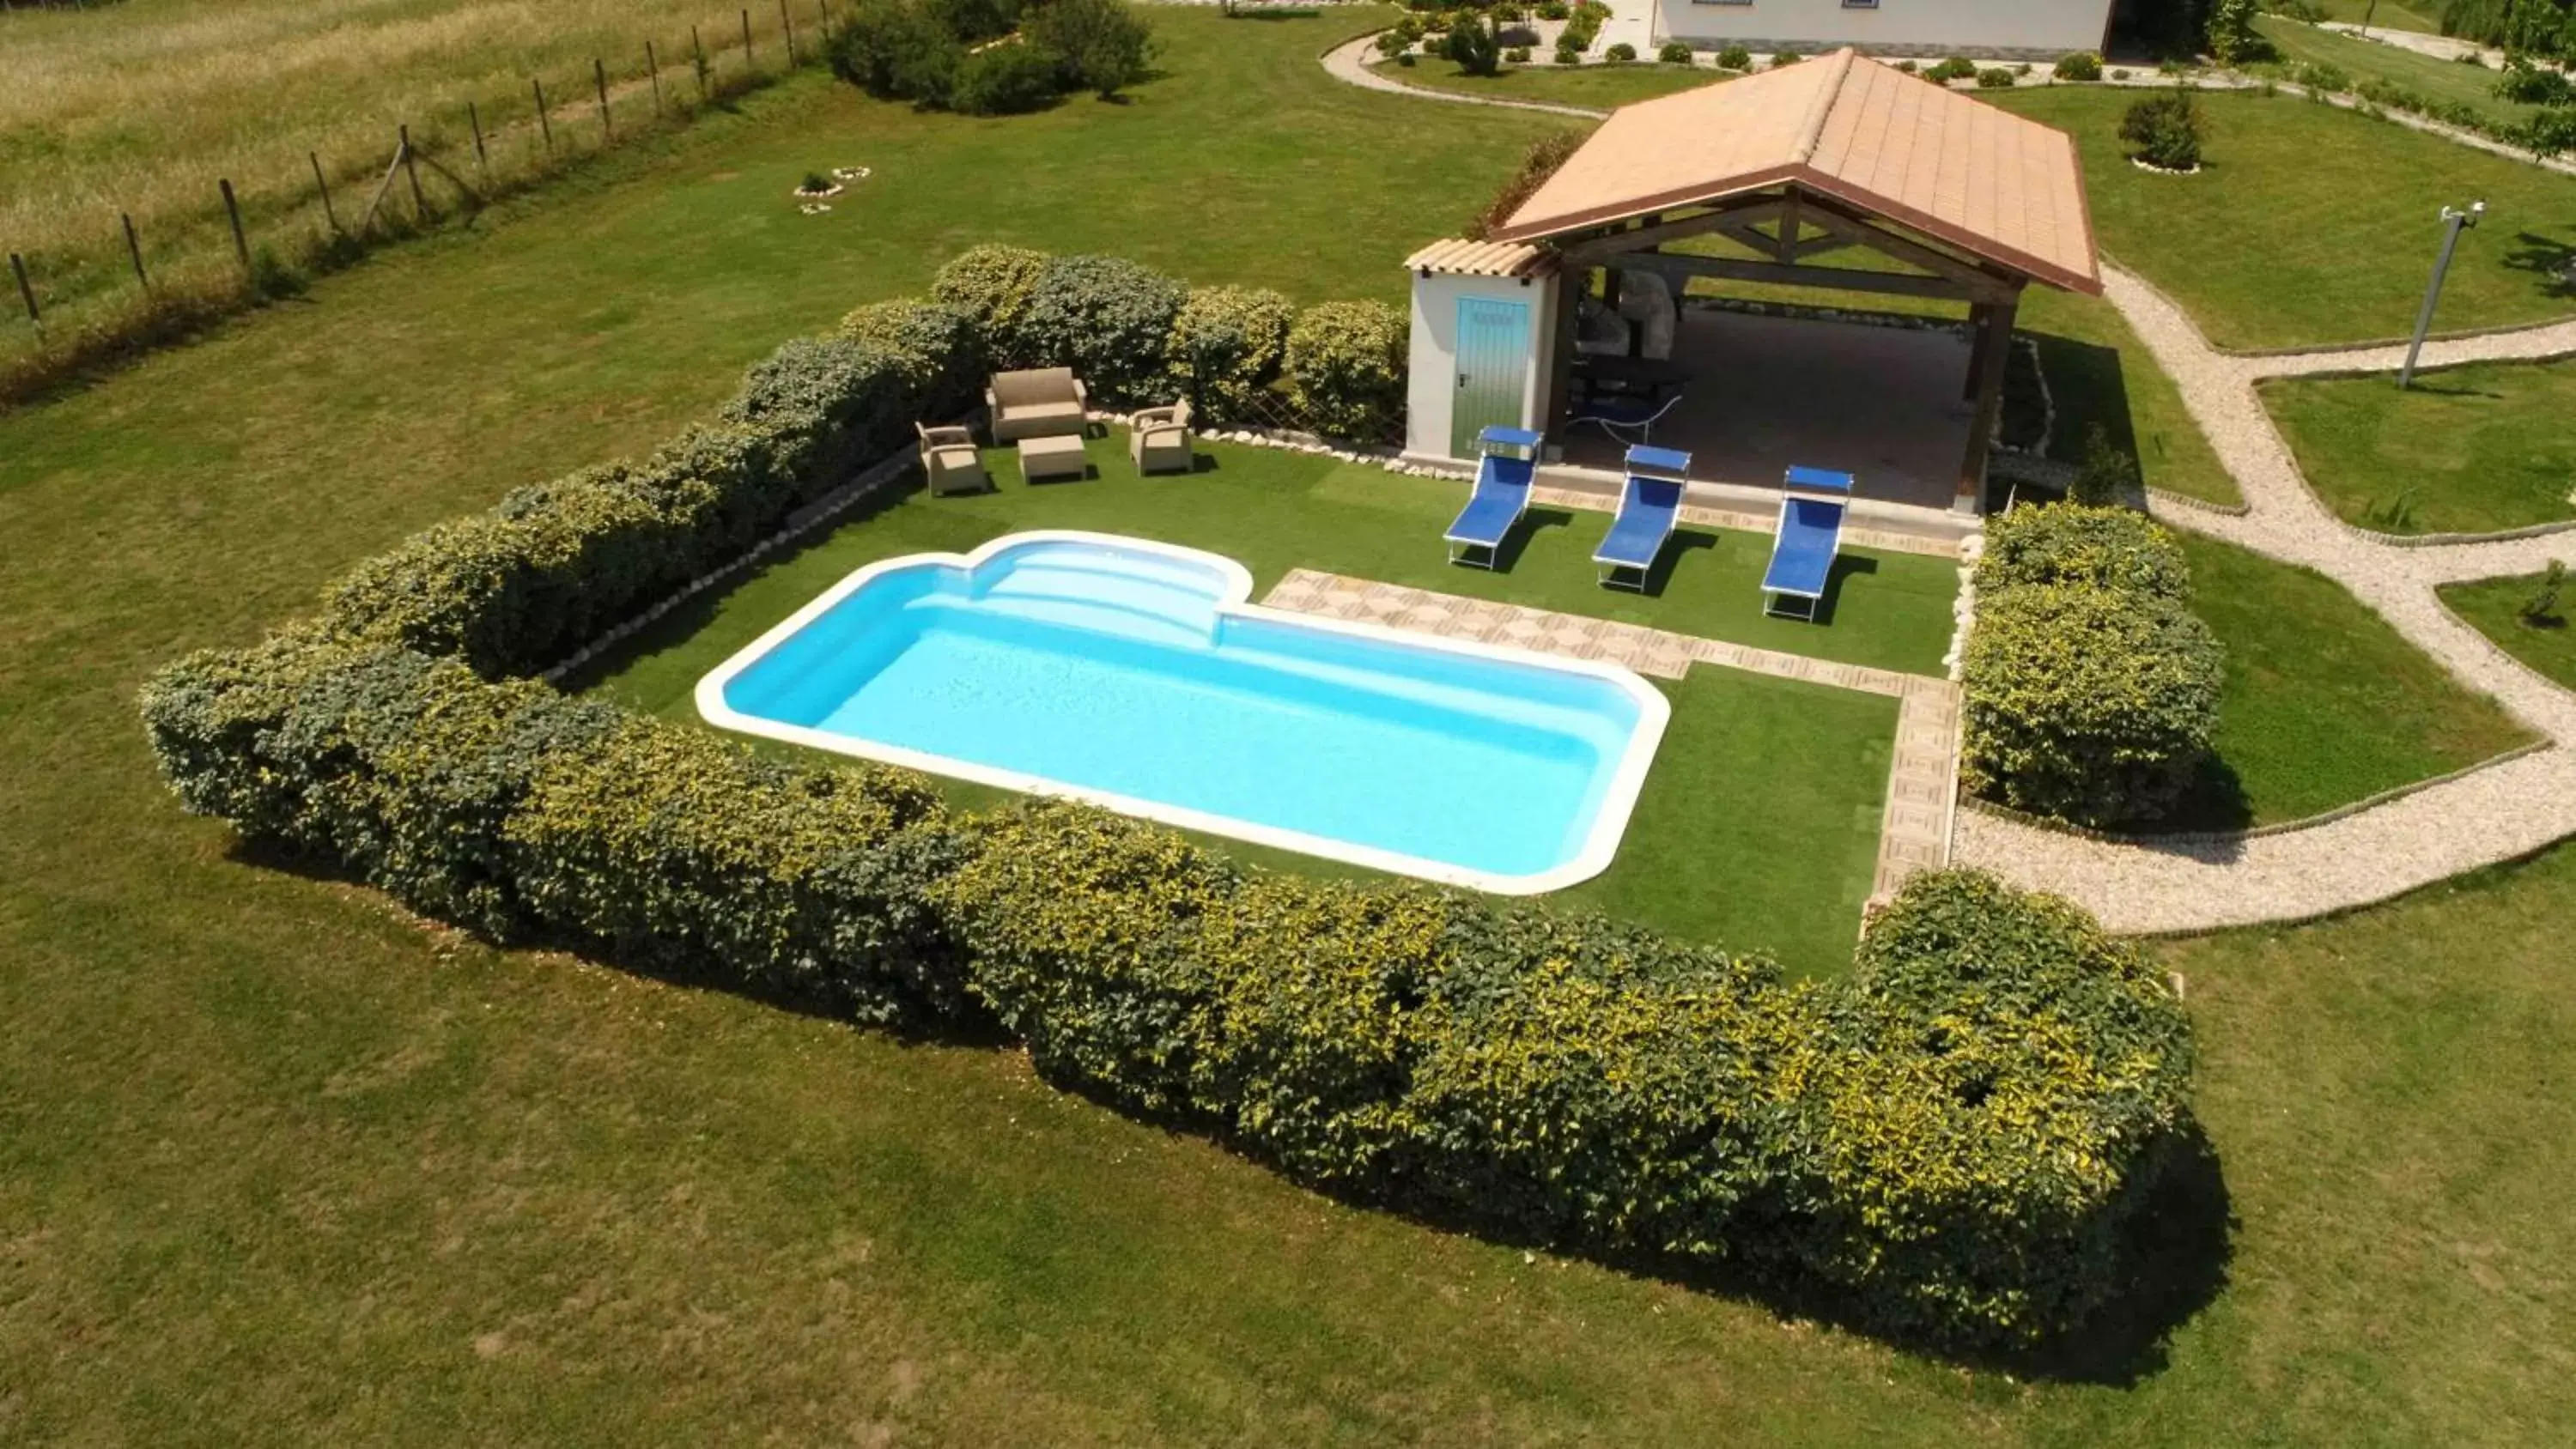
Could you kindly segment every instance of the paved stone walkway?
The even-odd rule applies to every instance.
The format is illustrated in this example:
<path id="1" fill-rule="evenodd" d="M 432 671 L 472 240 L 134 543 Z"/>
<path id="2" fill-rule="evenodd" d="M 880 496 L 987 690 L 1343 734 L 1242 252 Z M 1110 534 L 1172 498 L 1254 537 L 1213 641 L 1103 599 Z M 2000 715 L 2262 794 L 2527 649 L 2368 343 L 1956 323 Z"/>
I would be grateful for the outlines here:
<path id="1" fill-rule="evenodd" d="M 2395 368 L 2401 349 L 2381 348 L 2263 357 L 2232 356 L 2212 347 L 2178 306 L 2129 272 L 2105 266 L 2106 291 L 2178 389 L 2249 504 L 2243 517 L 2159 506 L 2159 518 L 2333 576 L 2470 687 L 2488 693 L 2549 742 L 2549 747 L 2315 827 L 2254 837 L 2147 844 L 2088 840 L 1971 811 L 1958 814 L 1950 856 L 2070 897 L 2122 932 L 2180 932 L 2313 917 L 2366 905 L 2576 836 L 2576 696 L 2528 670 L 2446 610 L 2432 590 L 2440 583 L 2538 571 L 2552 558 L 2576 558 L 2576 535 L 2410 547 L 2380 542 L 2344 524 L 2316 499 L 2253 389 L 2262 377 Z M 2576 320 L 2491 336 L 2434 343 L 2425 352 L 2427 365 L 2576 354 Z M 1436 93 L 1393 84 L 1365 71 L 1363 41 L 1328 55 L 1326 69 L 1356 84 L 1418 96 Z M 1502 104 L 1439 93 L 1437 99 Z"/>
<path id="2" fill-rule="evenodd" d="M 1695 664 L 1708 664 L 1892 697 L 1899 701 L 1899 716 L 1871 901 L 1884 902 L 1913 872 L 1947 863 L 1957 780 L 1958 689 L 1946 680 L 1844 664 L 1581 615 L 1539 610 L 1302 569 L 1289 572 L 1262 600 L 1264 606 L 1623 665 L 1642 674 L 1678 680 Z"/>

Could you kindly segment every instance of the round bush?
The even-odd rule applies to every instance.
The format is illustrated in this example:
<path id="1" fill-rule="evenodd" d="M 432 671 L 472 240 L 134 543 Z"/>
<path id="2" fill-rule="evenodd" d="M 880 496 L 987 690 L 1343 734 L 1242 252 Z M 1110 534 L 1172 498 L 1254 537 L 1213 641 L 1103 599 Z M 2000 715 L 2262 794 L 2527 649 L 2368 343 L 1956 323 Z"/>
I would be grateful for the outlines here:
<path id="1" fill-rule="evenodd" d="M 1377 441 L 1391 436 L 1403 416 L 1409 336 L 1406 314 L 1391 305 L 1377 302 L 1331 302 L 1311 308 L 1300 316 L 1288 335 L 1284 364 L 1292 399 L 1319 433 L 1356 440 Z"/>
<path id="2" fill-rule="evenodd" d="M 2145 515 L 2126 508 L 2063 504 L 2017 508 L 1987 520 L 1985 551 L 1975 570 L 1975 586 L 1982 596 L 2020 585 L 2086 585 L 2123 590 L 2181 601 L 2189 599 L 2189 564 L 2172 534 Z"/>
<path id="3" fill-rule="evenodd" d="M 1062 89 L 1063 65 L 1053 54 L 1026 43 L 1002 43 L 968 54 L 957 68 L 946 101 L 954 111 L 974 115 L 1022 114 L 1045 108 L 1054 101 Z"/>
<path id="4" fill-rule="evenodd" d="M 2017 80 L 2016 73 L 2009 69 L 1997 67 L 1983 70 L 1977 75 L 1977 86 L 1981 89 L 1998 89 L 2015 87 Z"/>
<path id="5" fill-rule="evenodd" d="M 1725 46 L 1717 55 L 1717 66 L 1736 71 L 1750 71 L 1753 65 L 1753 56 L 1748 48 L 1739 44 Z"/>
<path id="6" fill-rule="evenodd" d="M 1605 60 L 1616 63 L 1633 62 L 1638 59 L 1638 53 L 1632 44 L 1621 42 L 1612 45 L 1605 50 L 1604 55 Z"/>
<path id="7" fill-rule="evenodd" d="M 1045 253 L 1025 248 L 990 244 L 974 247 L 950 260 L 935 277 L 931 291 L 935 300 L 959 310 L 974 322 L 990 365 L 1000 370 L 1033 366 L 1033 357 L 1024 337 L 1024 323 L 1037 283 L 1049 260 Z"/>
<path id="8" fill-rule="evenodd" d="M 925 7 L 901 0 L 863 0 L 825 31 L 822 43 L 827 64 L 836 76 L 880 98 L 905 99 L 933 106 L 947 105 L 953 80 L 966 57 L 965 44 Z"/>
<path id="9" fill-rule="evenodd" d="M 2189 787 L 2210 751 L 2224 675 L 2222 647 L 2203 622 L 2170 597 L 2076 585 L 2052 584 L 2010 588 L 1983 599 L 1963 657 L 1963 777 L 1970 790 L 2016 809 L 2098 828 L 2159 820 Z"/>
<path id="10" fill-rule="evenodd" d="M 1660 63 L 1687 65 L 1693 63 L 1693 52 L 1691 46 L 1679 41 L 1668 41 L 1658 48 L 1657 57 Z"/>
<path id="11" fill-rule="evenodd" d="M 1023 343 L 1038 365 L 1071 366 L 1099 398 L 1111 401 L 1160 400 L 1168 341 L 1187 292 L 1179 282 L 1132 261 L 1101 256 L 1064 256 L 1050 259 L 1037 279 L 1021 330 Z"/>
<path id="12" fill-rule="evenodd" d="M 1571 67 L 1580 66 L 1583 62 L 1583 56 L 1580 50 L 1568 45 L 1560 44 L 1553 53 L 1554 64 Z"/>
<path id="13" fill-rule="evenodd" d="M 2100 80 L 2102 75 L 2102 63 L 2099 57 L 2089 52 L 2078 52 L 2063 57 L 2055 64 L 2053 72 L 2056 80 L 2076 82 L 2091 82 Z"/>
<path id="14" fill-rule="evenodd" d="M 2196 98 L 2187 90 L 2178 88 L 2171 92 L 2142 98 L 2129 107 L 2121 123 L 2119 137 L 2134 148 L 2132 155 L 2150 166 L 2169 171 L 2191 171 L 2200 164 L 2206 122 Z"/>
<path id="15" fill-rule="evenodd" d="M 984 372 L 975 322 L 964 310 L 944 303 L 905 298 L 863 305 L 846 315 L 838 328 L 841 337 L 873 349 L 892 360 L 917 401 L 916 410 L 937 419 L 953 416 L 972 401 Z"/>
<path id="16" fill-rule="evenodd" d="M 1526 46 L 1515 46 L 1505 50 L 1504 59 L 1512 64 L 1525 64 L 1531 61 L 1532 55 L 1530 47 Z"/>
<path id="17" fill-rule="evenodd" d="M 1273 291 L 1234 287 L 1192 289 L 1175 320 L 1167 352 L 1169 373 L 1176 387 L 1215 421 L 1252 421 L 1251 409 L 1280 371 L 1295 310 L 1287 298 Z"/>

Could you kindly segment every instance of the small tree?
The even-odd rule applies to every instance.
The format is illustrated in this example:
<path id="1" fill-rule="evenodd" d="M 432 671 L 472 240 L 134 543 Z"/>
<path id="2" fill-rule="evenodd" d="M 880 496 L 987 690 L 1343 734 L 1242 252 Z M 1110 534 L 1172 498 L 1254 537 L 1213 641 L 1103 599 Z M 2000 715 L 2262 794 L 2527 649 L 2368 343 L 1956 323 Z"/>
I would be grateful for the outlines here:
<path id="1" fill-rule="evenodd" d="M 2067 495 L 2072 502 L 2096 506 L 2109 506 L 2123 502 L 2140 487 L 2140 472 L 2136 459 L 2113 443 L 2107 427 L 2097 421 L 2087 428 L 2083 455 Z"/>
<path id="2" fill-rule="evenodd" d="M 1125 0 L 1051 0 L 1025 16 L 1021 30 L 1030 42 L 1058 58 L 1065 78 L 1074 87 L 1090 90 L 1102 100 L 1112 99 L 1124 88 L 1144 78 L 1157 47 L 1149 23 Z"/>
<path id="3" fill-rule="evenodd" d="M 2499 99 L 2536 108 L 2530 119 L 2513 128 L 2510 138 L 2544 160 L 2576 149 L 2576 83 L 2565 71 L 2541 67 L 2524 56 L 2512 56 L 2494 90 Z"/>
<path id="4" fill-rule="evenodd" d="M 2121 123 L 2120 138 L 2136 148 L 2132 154 L 2149 165 L 2168 171 L 2191 171 L 2200 164 L 2206 122 L 2196 97 L 2187 89 L 2178 87 L 2173 91 L 2143 98 L 2130 106 Z"/>
<path id="5" fill-rule="evenodd" d="M 2552 559 L 2548 564 L 2535 591 L 2521 606 L 2518 612 L 2521 622 L 2528 627 L 2545 628 L 2561 626 L 2565 622 L 2558 611 L 2566 579 L 2566 566 L 2563 560 Z"/>
<path id="6" fill-rule="evenodd" d="M 1471 76 L 1488 77 L 1499 74 L 1502 48 L 1497 30 L 1482 17 L 1471 14 L 1463 18 L 1449 31 L 1442 48 L 1443 56 L 1457 64 L 1462 74 Z"/>
<path id="7" fill-rule="evenodd" d="M 2211 55 L 2222 65 L 2234 66 L 2262 58 L 2268 46 L 2254 24 L 2260 9 L 2258 0 L 2212 0 L 2209 11 L 2208 32 Z"/>

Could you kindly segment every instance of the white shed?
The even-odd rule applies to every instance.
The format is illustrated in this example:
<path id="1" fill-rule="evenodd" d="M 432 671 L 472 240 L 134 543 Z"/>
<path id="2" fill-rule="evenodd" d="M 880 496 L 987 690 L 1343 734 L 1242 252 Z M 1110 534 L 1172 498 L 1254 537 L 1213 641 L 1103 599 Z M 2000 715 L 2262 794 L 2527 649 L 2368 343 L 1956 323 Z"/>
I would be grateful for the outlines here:
<path id="1" fill-rule="evenodd" d="M 1557 288 L 1544 284 L 1557 269 L 1553 255 L 1537 246 L 1449 240 L 1432 244 L 1407 259 L 1413 278 L 1406 454 L 1424 460 L 1474 458 L 1476 435 L 1488 425 L 1538 429 L 1548 409 Z"/>

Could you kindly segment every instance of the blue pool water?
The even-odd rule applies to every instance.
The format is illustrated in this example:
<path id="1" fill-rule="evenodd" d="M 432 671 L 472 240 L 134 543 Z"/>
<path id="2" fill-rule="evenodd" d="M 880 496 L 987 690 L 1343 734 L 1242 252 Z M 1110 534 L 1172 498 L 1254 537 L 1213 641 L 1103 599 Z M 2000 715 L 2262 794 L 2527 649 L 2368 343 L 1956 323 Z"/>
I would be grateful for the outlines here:
<path id="1" fill-rule="evenodd" d="M 1499 651 L 1471 652 L 1240 605 L 1249 575 L 1218 556 L 1097 536 L 1023 535 L 987 546 L 971 562 L 943 555 L 871 566 L 707 678 L 699 703 L 718 723 L 1015 788 L 1077 794 L 1157 819 L 1490 889 L 1549 889 L 1605 867 L 1663 723 L 1663 698 L 1624 671 Z"/>

